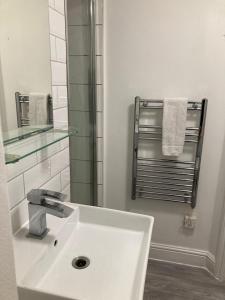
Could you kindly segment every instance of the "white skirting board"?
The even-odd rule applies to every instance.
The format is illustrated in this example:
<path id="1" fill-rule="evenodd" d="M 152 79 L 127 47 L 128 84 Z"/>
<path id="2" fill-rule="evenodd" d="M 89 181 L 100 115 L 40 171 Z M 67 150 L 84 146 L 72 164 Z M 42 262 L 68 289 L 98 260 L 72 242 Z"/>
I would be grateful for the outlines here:
<path id="1" fill-rule="evenodd" d="M 175 246 L 173 245 L 168 245 L 156 243 L 151 243 L 150 254 L 150 259 L 164 261 L 179 264 L 191 266 L 205 269 L 209 272 L 215 277 L 215 257 L 211 253 L 207 251 L 189 248 Z"/>

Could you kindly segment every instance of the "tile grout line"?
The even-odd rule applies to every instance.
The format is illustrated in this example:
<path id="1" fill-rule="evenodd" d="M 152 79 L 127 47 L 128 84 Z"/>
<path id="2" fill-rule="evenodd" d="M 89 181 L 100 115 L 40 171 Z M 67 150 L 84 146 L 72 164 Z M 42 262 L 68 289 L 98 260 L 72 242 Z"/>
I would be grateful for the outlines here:
<path id="1" fill-rule="evenodd" d="M 66 166 L 66 167 L 61 170 L 57 173 L 42 184 L 36 188 L 40 188 L 45 185 L 53 179 L 59 175 L 60 177 L 61 172 L 65 170 L 65 169 L 69 167 L 69 165 Z M 14 206 L 11 209 L 10 207 L 10 212 L 18 206 L 25 200 L 26 200 L 27 196 L 26 198 L 27 193 L 25 191 L 25 184 L 24 185 L 24 193 L 25 197 L 21 200 Z M 25 183 L 25 181 L 23 182 Z"/>
<path id="2" fill-rule="evenodd" d="M 48 7 L 53 10 L 55 12 L 59 14 L 65 18 L 65 14 L 64 14 L 56 9 L 57 8 L 54 8 L 50 6 Z M 64 9 L 64 11 L 65 11 L 65 10 Z"/>
<path id="3" fill-rule="evenodd" d="M 11 178 L 6 182 L 9 182 L 23 174 L 30 170 L 34 167 L 40 164 L 45 161 L 46 161 L 54 156 L 60 152 L 61 152 L 67 148 L 69 148 L 69 146 L 64 147 L 63 149 L 61 149 L 48 157 L 42 160 L 38 161 L 33 165 L 27 169 L 26 169 L 17 175 Z M 37 156 L 37 153 L 35 153 L 36 155 L 35 155 L 37 160 L 38 160 Z M 41 151 L 43 151 L 42 149 Z M 59 142 L 60 144 L 60 141 Z"/>
<path id="4" fill-rule="evenodd" d="M 52 37 L 57 38 L 64 41 L 65 43 L 66 41 L 66 39 L 52 32 L 50 32 L 50 36 L 54 36 Z"/>

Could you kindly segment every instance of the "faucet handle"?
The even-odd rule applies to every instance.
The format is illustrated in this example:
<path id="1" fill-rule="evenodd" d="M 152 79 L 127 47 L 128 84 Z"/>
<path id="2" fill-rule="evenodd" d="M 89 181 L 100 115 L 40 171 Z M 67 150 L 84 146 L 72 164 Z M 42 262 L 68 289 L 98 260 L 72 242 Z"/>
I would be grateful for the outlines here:
<path id="1" fill-rule="evenodd" d="M 47 199 L 45 198 L 51 198 L 58 201 L 64 202 L 66 195 L 62 193 L 49 190 L 41 189 L 32 189 L 27 195 L 27 199 L 30 203 L 40 205 Z"/>
<path id="2" fill-rule="evenodd" d="M 58 201 L 64 202 L 64 201 L 66 197 L 66 195 L 60 192 L 54 192 L 56 191 L 42 189 L 41 191 L 44 193 L 42 195 L 46 197 L 54 199 Z"/>

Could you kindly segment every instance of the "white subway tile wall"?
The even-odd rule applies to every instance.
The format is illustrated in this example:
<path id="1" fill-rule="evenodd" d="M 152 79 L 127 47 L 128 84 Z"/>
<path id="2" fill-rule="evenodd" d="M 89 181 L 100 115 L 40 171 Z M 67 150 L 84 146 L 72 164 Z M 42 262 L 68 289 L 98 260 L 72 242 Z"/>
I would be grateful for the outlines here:
<path id="1" fill-rule="evenodd" d="M 76 136 L 71 138 L 71 192 L 73 197 L 73 201 L 85 204 L 90 204 L 92 199 L 92 163 L 93 147 L 91 139 L 90 117 L 89 94 L 89 73 L 88 73 L 90 61 L 88 56 L 90 52 L 90 31 L 88 25 L 88 0 L 68 0 L 67 4 L 68 10 L 68 33 L 69 47 L 68 51 L 69 55 L 69 86 L 70 91 L 69 108 L 69 115 L 70 125 L 76 128 Z M 103 114 L 103 0 L 96 0 L 96 74 L 97 106 L 97 165 L 98 201 L 98 205 L 103 205 Z"/>
<path id="2" fill-rule="evenodd" d="M 15 177 L 15 178 L 8 182 L 8 188 L 10 204 L 10 209 L 16 206 L 19 202 L 23 200 L 25 196 L 24 184 L 23 175 L 22 175 Z"/>
<path id="3" fill-rule="evenodd" d="M 55 10 L 56 10 L 62 14 L 64 15 L 65 13 L 65 1 L 63 0 L 55 0 Z"/>
<path id="4" fill-rule="evenodd" d="M 66 107 L 55 109 L 53 110 L 54 126 L 56 128 L 64 128 L 64 129 L 68 127 L 68 110 L 67 105 Z"/>
<path id="5" fill-rule="evenodd" d="M 60 86 L 58 85 L 63 85 L 65 86 L 67 81 L 66 64 L 64 63 L 54 61 L 53 60 L 51 64 L 52 70 L 52 81 L 53 85 Z"/>
<path id="6" fill-rule="evenodd" d="M 56 176 L 51 179 L 41 187 L 48 190 L 52 190 L 57 192 L 61 192 L 62 188 L 61 190 L 61 181 L 60 174 L 57 174 Z"/>
<path id="7" fill-rule="evenodd" d="M 50 29 L 50 33 L 58 38 L 65 40 L 65 19 L 64 15 L 52 8 L 50 8 L 49 13 Z"/>
<path id="8" fill-rule="evenodd" d="M 13 232 L 17 230 L 27 221 L 28 217 L 27 201 L 26 196 L 29 191 L 34 188 L 44 188 L 60 192 L 61 191 L 67 194 L 67 202 L 70 198 L 70 182 L 69 151 L 69 140 L 66 139 L 32 155 L 14 164 L 7 165 L 8 187 L 10 200 L 10 204 Z M 52 90 L 55 127 L 68 126 L 67 74 L 66 67 L 65 15 L 64 6 L 64 0 L 49 0 L 50 41 L 51 49 L 52 83 Z"/>
<path id="9" fill-rule="evenodd" d="M 62 190 L 66 189 L 70 184 L 70 167 L 66 167 L 62 172 L 61 170 L 61 184 Z"/>
<path id="10" fill-rule="evenodd" d="M 55 6 L 55 0 L 50 0 L 48 1 L 49 3 L 49 7 L 50 7 L 54 8 Z"/>
<path id="11" fill-rule="evenodd" d="M 51 175 L 52 177 L 57 174 L 62 170 L 69 166 L 70 161 L 69 160 L 69 148 L 67 148 L 60 152 L 59 152 L 50 158 L 51 164 Z"/>
<path id="12" fill-rule="evenodd" d="M 27 199 L 24 199 L 23 201 L 18 204 L 12 209 L 11 210 L 11 216 L 12 228 L 13 232 L 16 232 L 26 221 L 27 223 L 28 217 L 28 212 Z"/>
<path id="13" fill-rule="evenodd" d="M 69 185 L 61 192 L 66 195 L 65 203 L 66 202 L 71 202 L 70 186 L 70 185 Z"/>
<path id="14" fill-rule="evenodd" d="M 53 100 L 54 98 L 53 105 L 53 109 L 56 109 L 66 107 L 68 106 L 67 87 L 65 86 L 53 86 Z"/>
<path id="15" fill-rule="evenodd" d="M 51 54 L 51 58 L 52 60 L 56 60 L 57 56 L 56 51 L 56 37 L 54 36 L 50 36 L 50 42 Z"/>
<path id="16" fill-rule="evenodd" d="M 66 45 L 64 40 L 60 39 L 57 39 L 56 37 L 56 60 L 60 62 L 66 63 Z"/>
<path id="17" fill-rule="evenodd" d="M 43 161 L 24 173 L 24 178 L 25 192 L 26 194 L 33 189 L 41 186 L 47 181 L 51 178 L 50 160 L 48 159 L 44 161 Z"/>
<path id="18" fill-rule="evenodd" d="M 33 154 L 14 164 L 7 165 L 7 174 L 8 180 L 10 180 L 23 173 L 27 170 L 31 168 L 32 167 L 37 164 L 37 155 L 35 154 Z"/>
<path id="19" fill-rule="evenodd" d="M 63 149 L 60 143 L 55 143 L 57 144 L 50 145 L 50 146 L 46 148 L 41 151 L 38 151 L 37 154 L 37 161 L 40 162 L 47 159 L 48 158 L 52 156 L 56 153 L 62 150 Z"/>

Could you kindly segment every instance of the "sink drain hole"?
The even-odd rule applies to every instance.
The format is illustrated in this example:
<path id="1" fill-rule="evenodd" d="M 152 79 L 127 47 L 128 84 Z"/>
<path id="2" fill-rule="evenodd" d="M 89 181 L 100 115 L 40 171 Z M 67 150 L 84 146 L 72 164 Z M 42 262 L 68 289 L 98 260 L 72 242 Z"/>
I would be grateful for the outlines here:
<path id="1" fill-rule="evenodd" d="M 83 256 L 79 256 L 79 257 L 74 258 L 72 262 L 72 266 L 76 269 L 83 269 L 87 268 L 90 264 L 90 262 L 89 258 Z"/>

